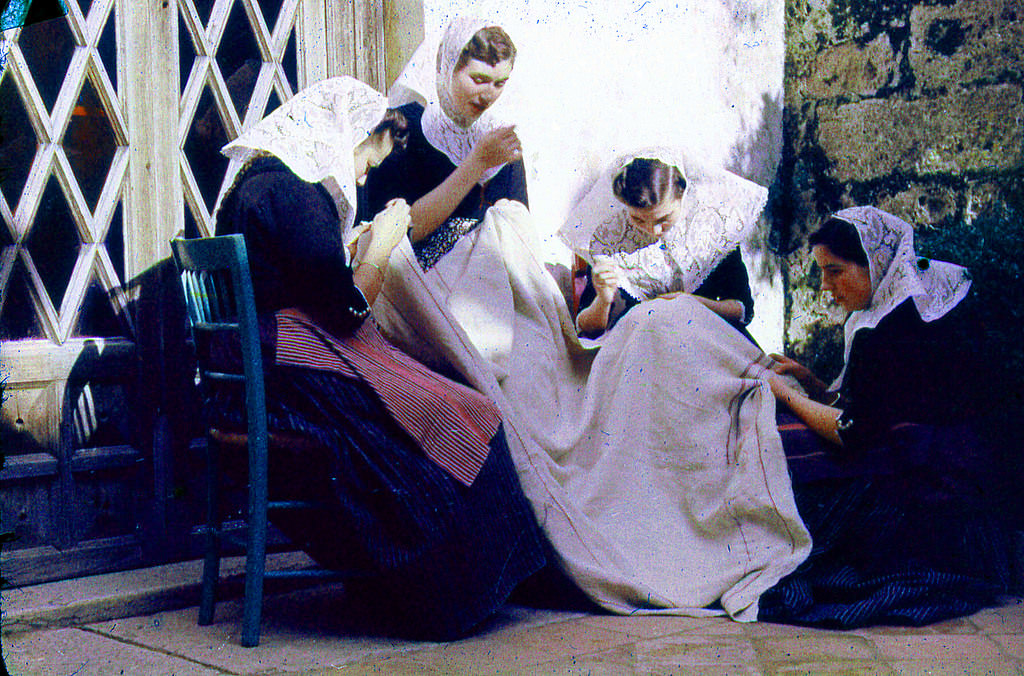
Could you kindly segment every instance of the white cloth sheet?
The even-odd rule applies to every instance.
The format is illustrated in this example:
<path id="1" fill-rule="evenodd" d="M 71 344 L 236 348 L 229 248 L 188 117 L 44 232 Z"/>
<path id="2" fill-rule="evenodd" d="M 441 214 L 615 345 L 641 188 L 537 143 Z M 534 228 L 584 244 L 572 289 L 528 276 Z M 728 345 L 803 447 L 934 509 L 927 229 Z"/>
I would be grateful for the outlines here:
<path id="1" fill-rule="evenodd" d="M 765 356 L 715 315 L 688 297 L 651 301 L 633 310 L 598 343 L 582 343 L 576 336 L 564 297 L 536 254 L 531 214 L 518 203 L 503 200 L 489 210 L 483 222 L 426 274 L 419 268 L 407 239 L 393 253 L 385 285 L 372 310 L 386 333 L 404 349 L 442 368 L 453 368 L 498 404 L 522 486 L 569 574 L 594 601 L 617 613 L 726 614 L 740 620 L 755 620 L 759 595 L 798 565 L 809 553 L 810 537 L 796 510 L 774 414 L 774 400 L 765 381 L 758 378 L 768 364 Z"/>

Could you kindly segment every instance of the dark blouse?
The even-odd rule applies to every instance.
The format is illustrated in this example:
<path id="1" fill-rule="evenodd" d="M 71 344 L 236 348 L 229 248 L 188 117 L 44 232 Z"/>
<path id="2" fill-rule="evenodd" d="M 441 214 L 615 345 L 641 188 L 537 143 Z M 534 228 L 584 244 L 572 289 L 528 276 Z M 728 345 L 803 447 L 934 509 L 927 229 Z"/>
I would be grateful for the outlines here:
<path id="1" fill-rule="evenodd" d="M 854 449 L 865 448 L 877 441 L 893 425 L 904 422 L 947 425 L 970 421 L 981 411 L 984 379 L 981 359 L 965 341 L 963 322 L 964 303 L 932 323 L 922 320 L 912 299 L 908 299 L 885 317 L 872 329 L 860 329 L 854 336 L 837 406 L 844 410 L 840 418 L 840 434 L 845 446 Z"/>
<path id="2" fill-rule="evenodd" d="M 406 150 L 392 153 L 375 168 L 370 170 L 360 195 L 358 217 L 360 221 L 369 220 L 386 206 L 388 201 L 395 198 L 403 198 L 411 205 L 443 182 L 457 168 L 446 155 L 428 142 L 422 130 L 423 105 L 411 103 L 399 108 L 409 121 L 409 135 Z M 506 165 L 484 185 L 475 185 L 456 208 L 448 220 L 421 241 L 414 243 L 413 248 L 422 266 L 427 269 L 449 250 L 458 238 L 475 228 L 489 207 L 501 199 L 512 199 L 528 206 L 525 166 L 520 160 Z"/>
<path id="3" fill-rule="evenodd" d="M 352 272 L 346 260 L 337 208 L 323 185 L 305 182 L 297 176 L 277 157 L 263 157 L 252 162 L 226 197 L 218 214 L 216 235 L 240 233 L 245 236 L 257 310 L 263 316 L 284 308 L 298 307 L 335 336 L 343 337 L 359 325 L 368 309 L 365 299 L 353 282 Z"/>
<path id="4" fill-rule="evenodd" d="M 747 270 L 742 260 L 740 249 L 736 248 L 727 255 L 722 261 L 708 276 L 694 294 L 712 300 L 738 300 L 744 305 L 744 323 L 732 323 L 752 340 L 745 330 L 744 326 L 752 320 L 754 312 L 754 304 Z M 624 313 L 641 302 L 633 298 L 620 289 L 618 304 L 624 304 L 625 309 L 611 317 L 606 330 L 610 330 Z M 584 308 L 590 305 L 597 295 L 588 270 L 586 286 L 581 296 L 579 307 Z M 585 337 L 594 337 L 587 333 Z"/>

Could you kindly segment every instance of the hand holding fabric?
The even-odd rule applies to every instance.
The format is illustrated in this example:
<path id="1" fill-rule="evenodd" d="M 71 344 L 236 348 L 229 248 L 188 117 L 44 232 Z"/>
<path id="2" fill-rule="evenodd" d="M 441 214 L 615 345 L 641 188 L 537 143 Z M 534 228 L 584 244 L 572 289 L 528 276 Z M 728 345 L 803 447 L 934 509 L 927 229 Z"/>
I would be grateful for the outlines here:
<path id="1" fill-rule="evenodd" d="M 614 300 L 619 287 L 620 277 L 619 269 L 609 257 L 597 256 L 591 272 L 593 284 L 597 294 L 597 298 L 605 305 L 610 305 Z"/>
<path id="2" fill-rule="evenodd" d="M 375 216 L 370 227 L 371 239 L 365 259 L 376 264 L 384 262 L 390 257 L 391 252 L 407 232 L 411 223 L 410 208 L 404 199 L 397 198 L 388 202 L 385 208 Z"/>
<path id="3" fill-rule="evenodd" d="M 812 398 L 818 399 L 823 395 L 827 388 L 826 384 L 815 374 L 809 368 L 793 359 L 779 354 L 773 353 L 769 355 L 776 363 L 772 367 L 772 371 L 780 375 L 789 375 L 795 378 L 804 388 Z"/>
<path id="4" fill-rule="evenodd" d="M 476 144 L 471 152 L 470 159 L 477 162 L 483 170 L 516 161 L 521 157 L 522 149 L 521 143 L 515 131 L 515 125 L 510 125 L 496 128 L 486 133 Z"/>

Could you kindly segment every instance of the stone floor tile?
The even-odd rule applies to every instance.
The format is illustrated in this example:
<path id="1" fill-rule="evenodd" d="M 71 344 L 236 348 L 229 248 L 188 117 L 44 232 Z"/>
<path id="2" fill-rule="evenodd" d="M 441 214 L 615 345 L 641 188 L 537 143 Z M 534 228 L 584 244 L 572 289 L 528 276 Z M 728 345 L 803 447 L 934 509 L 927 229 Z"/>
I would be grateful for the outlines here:
<path id="1" fill-rule="evenodd" d="M 793 625 L 780 624 L 764 622 L 754 622 L 752 623 L 737 623 L 742 627 L 745 634 L 751 638 L 781 638 L 788 637 L 807 640 L 816 640 L 820 637 L 826 637 L 844 634 L 838 631 Z"/>
<path id="2" fill-rule="evenodd" d="M 13 634 L 4 637 L 4 658 L 10 673 L 20 676 L 113 676 L 124 674 L 132 676 L 165 676 L 172 673 L 178 676 L 214 676 L 231 673 L 205 664 L 111 639 L 86 630 L 71 628 Z"/>
<path id="3" fill-rule="evenodd" d="M 705 635 L 695 632 L 688 632 L 655 639 L 639 641 L 629 646 L 635 655 L 636 663 L 643 670 L 650 668 L 675 668 L 677 674 L 681 670 L 688 670 L 698 667 L 702 673 L 706 667 L 718 665 L 754 665 L 758 663 L 757 655 L 749 639 L 741 635 Z"/>
<path id="4" fill-rule="evenodd" d="M 874 660 L 879 657 L 869 641 L 862 637 L 843 633 L 837 633 L 828 635 L 783 637 L 764 639 L 751 639 L 759 657 L 764 663 L 793 664 L 815 662 L 823 662 L 831 660 Z"/>
<path id="5" fill-rule="evenodd" d="M 977 626 L 982 632 L 992 634 L 1024 634 L 1024 600 L 1019 599 L 1002 606 L 984 610 L 970 617 L 970 621 Z"/>
<path id="6" fill-rule="evenodd" d="M 879 650 L 882 657 L 894 660 L 952 661 L 962 659 L 973 661 L 1003 658 L 999 646 L 987 636 L 979 635 L 941 635 L 924 634 L 920 635 L 890 636 L 873 636 L 873 643 Z"/>
<path id="7" fill-rule="evenodd" d="M 292 673 L 343 666 L 382 652 L 401 653 L 412 648 L 420 648 L 423 644 L 375 637 L 347 636 L 331 631 L 318 630 L 309 623 L 291 623 L 279 613 L 268 612 L 263 624 L 260 645 L 246 649 L 239 644 L 239 625 L 236 602 L 218 605 L 218 615 L 214 624 L 202 627 L 196 624 L 197 612 L 196 608 L 90 625 L 91 630 L 109 637 L 131 642 L 158 652 L 173 654 L 198 662 L 215 666 L 236 674 L 258 674 L 275 670 Z"/>
<path id="8" fill-rule="evenodd" d="M 869 638 L 877 635 L 894 636 L 932 634 L 975 634 L 979 632 L 978 627 L 968 618 L 956 618 L 923 626 L 874 626 L 850 630 L 848 633 Z"/>
<path id="9" fill-rule="evenodd" d="M 1020 634 L 1013 634 L 1011 635 L 990 635 L 989 637 L 1000 646 L 1004 654 L 1024 663 L 1024 635 Z"/>
<path id="10" fill-rule="evenodd" d="M 542 676 L 580 675 L 607 676 L 621 676 L 625 674 L 642 674 L 646 676 L 678 676 L 688 674 L 699 674 L 703 676 L 764 676 L 764 671 L 753 661 L 730 662 L 726 657 L 719 662 L 710 663 L 704 658 L 691 661 L 695 656 L 686 649 L 679 652 L 673 650 L 654 652 L 635 645 L 628 645 L 609 651 L 581 656 L 533 666 L 526 674 Z"/>
<path id="11" fill-rule="evenodd" d="M 914 660 L 898 661 L 891 663 L 897 676 L 1018 676 L 1024 673 L 1014 661 L 998 659 L 986 660 Z"/>
<path id="12" fill-rule="evenodd" d="M 294 676 L 431 676 L 451 673 L 426 668 L 423 664 L 411 660 L 403 656 L 383 656 L 381 657 L 364 659 L 356 663 L 340 667 L 313 670 L 301 673 L 295 673 Z"/>
<path id="13" fill-rule="evenodd" d="M 699 618 L 679 616 L 655 615 L 641 615 L 623 616 L 606 615 L 602 616 L 590 616 L 580 620 L 583 624 L 606 630 L 621 632 L 634 639 L 648 639 L 690 631 L 699 631 L 704 634 L 727 635 L 742 635 L 744 631 L 744 624 L 724 617 L 709 617 Z"/>
<path id="14" fill-rule="evenodd" d="M 609 631 L 589 626 L 578 619 L 528 628 L 515 626 L 499 628 L 489 632 L 432 648 L 410 653 L 408 657 L 431 669 L 454 674 L 496 673 L 500 669 L 504 671 L 524 670 L 534 665 L 572 657 L 607 651 L 629 641 L 628 637 L 619 632 Z"/>
<path id="15" fill-rule="evenodd" d="M 812 661 L 792 664 L 766 665 L 764 669 L 765 676 L 806 676 L 810 674 L 817 676 L 896 676 L 896 671 L 889 665 L 881 661 L 869 660 L 836 660 L 816 662 Z"/>

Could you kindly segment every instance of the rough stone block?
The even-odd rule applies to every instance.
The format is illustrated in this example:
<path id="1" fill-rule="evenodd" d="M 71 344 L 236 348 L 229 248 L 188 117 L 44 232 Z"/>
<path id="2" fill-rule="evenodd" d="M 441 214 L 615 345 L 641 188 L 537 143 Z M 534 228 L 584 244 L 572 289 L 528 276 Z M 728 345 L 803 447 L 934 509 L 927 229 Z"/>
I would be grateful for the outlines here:
<path id="1" fill-rule="evenodd" d="M 962 193 L 953 186 L 916 183 L 908 186 L 904 189 L 889 195 L 880 195 L 878 199 L 872 200 L 871 204 L 883 210 L 896 215 L 913 224 L 930 225 L 939 225 L 947 222 L 956 217 Z"/>
<path id="2" fill-rule="evenodd" d="M 831 175 L 839 181 L 867 181 L 900 172 L 923 176 L 939 174 L 958 175 L 971 172 L 1018 170 L 1024 163 L 1022 153 L 1024 109 L 1020 87 L 1013 85 L 997 85 L 955 95 L 913 101 L 876 99 L 836 106 L 819 106 L 818 142 L 832 164 Z"/>
<path id="3" fill-rule="evenodd" d="M 815 59 L 813 68 L 803 88 L 803 95 L 815 98 L 832 98 L 844 95 L 873 96 L 881 88 L 892 84 L 898 75 L 897 56 L 894 52 L 887 34 L 882 34 L 866 45 L 861 46 L 853 42 L 846 42 L 820 52 Z"/>
<path id="4" fill-rule="evenodd" d="M 908 57 L 918 88 L 927 91 L 960 89 L 962 85 L 976 82 L 991 83 L 1020 78 L 1024 71 L 1020 55 L 1024 39 L 1024 4 L 1017 0 L 962 0 L 952 6 L 936 5 L 916 5 L 911 14 L 911 33 Z"/>

